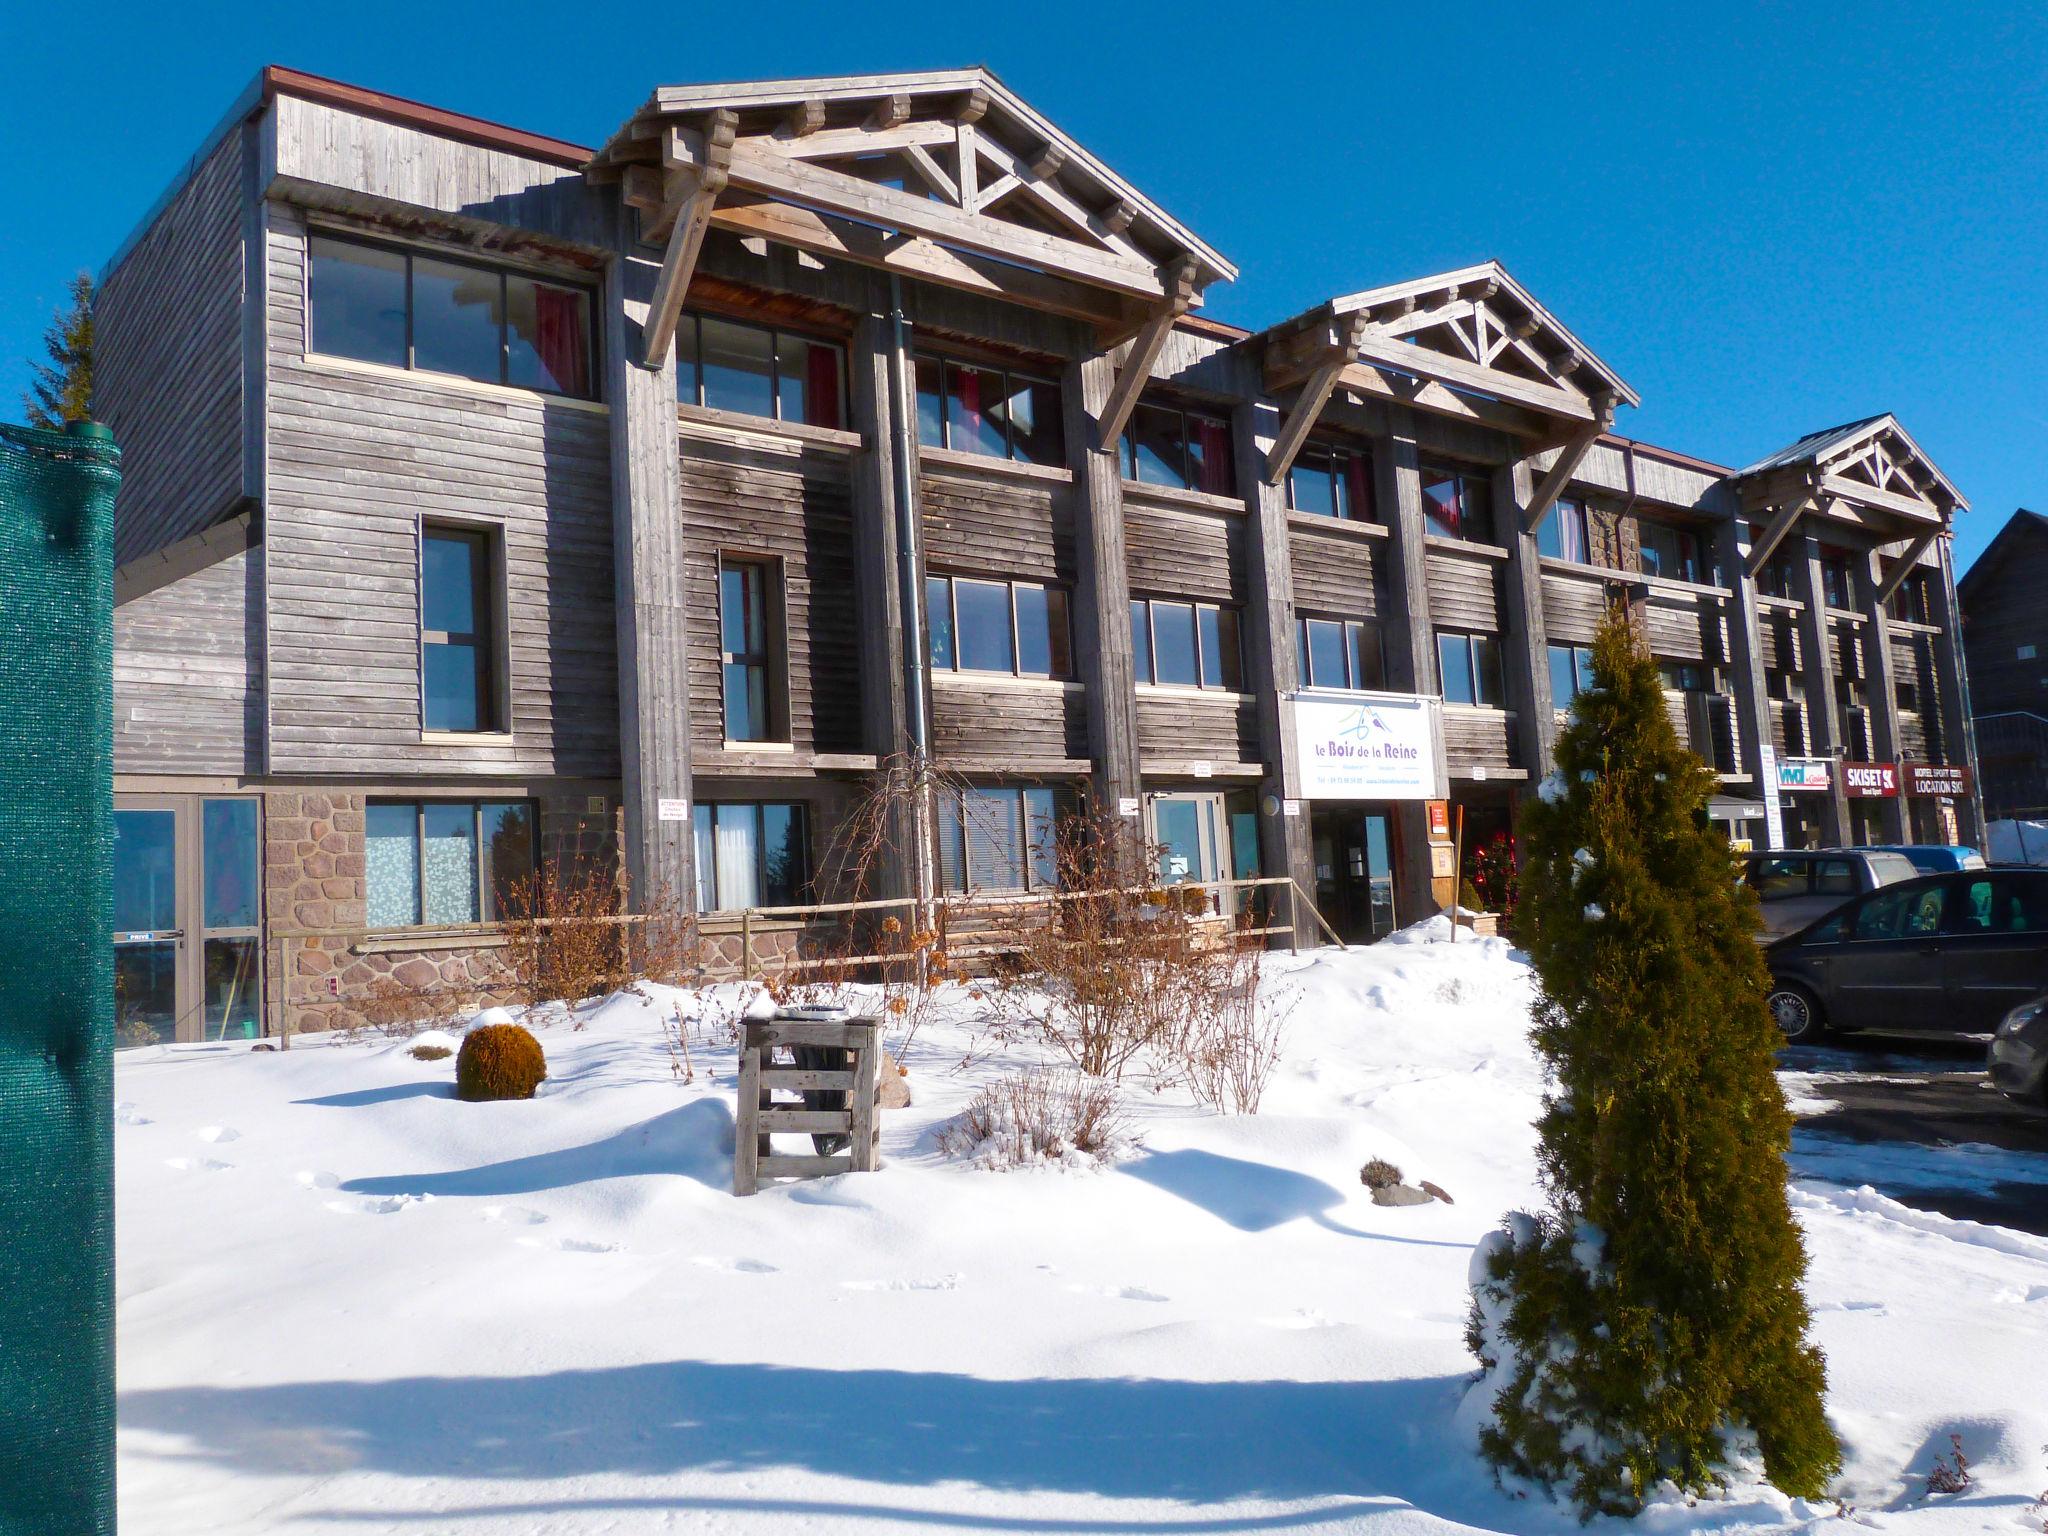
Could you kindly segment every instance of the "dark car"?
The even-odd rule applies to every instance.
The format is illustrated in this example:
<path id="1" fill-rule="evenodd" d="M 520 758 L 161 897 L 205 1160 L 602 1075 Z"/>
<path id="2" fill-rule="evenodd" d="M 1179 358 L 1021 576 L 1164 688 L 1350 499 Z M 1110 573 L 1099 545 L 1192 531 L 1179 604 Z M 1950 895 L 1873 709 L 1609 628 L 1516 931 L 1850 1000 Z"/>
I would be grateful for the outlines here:
<path id="1" fill-rule="evenodd" d="M 1771 943 L 1764 952 L 1773 979 L 1768 1006 L 1788 1041 L 1810 1041 L 1832 1028 L 1956 1034 L 1992 1032 L 2010 1011 L 2048 988 L 2048 869 L 1998 868 L 1920 877 L 1870 891 L 1802 930 Z"/>
<path id="2" fill-rule="evenodd" d="M 2048 1104 L 2048 992 L 2013 1008 L 1998 1025 L 1989 1053 L 1989 1076 L 1993 1085 L 2012 1098 Z"/>

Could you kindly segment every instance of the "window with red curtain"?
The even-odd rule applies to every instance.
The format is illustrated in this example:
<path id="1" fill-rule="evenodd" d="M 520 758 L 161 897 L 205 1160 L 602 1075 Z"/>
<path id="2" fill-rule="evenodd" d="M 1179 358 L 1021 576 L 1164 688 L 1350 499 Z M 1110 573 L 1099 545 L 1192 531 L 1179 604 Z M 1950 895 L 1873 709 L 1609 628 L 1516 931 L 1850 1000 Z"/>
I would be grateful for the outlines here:
<path id="1" fill-rule="evenodd" d="M 804 411 L 806 424 L 834 428 L 842 426 L 840 396 L 840 360 L 838 350 L 830 346 L 813 343 L 808 346 Z"/>
<path id="2" fill-rule="evenodd" d="M 1351 516 L 1354 520 L 1378 523 L 1369 461 L 1365 456 L 1355 453 L 1344 456 L 1343 472 L 1349 495 Z"/>
<path id="3" fill-rule="evenodd" d="M 1190 445 L 1194 451 L 1195 489 L 1206 493 L 1226 496 L 1235 493 L 1234 470 L 1228 422 L 1192 416 L 1188 418 Z"/>

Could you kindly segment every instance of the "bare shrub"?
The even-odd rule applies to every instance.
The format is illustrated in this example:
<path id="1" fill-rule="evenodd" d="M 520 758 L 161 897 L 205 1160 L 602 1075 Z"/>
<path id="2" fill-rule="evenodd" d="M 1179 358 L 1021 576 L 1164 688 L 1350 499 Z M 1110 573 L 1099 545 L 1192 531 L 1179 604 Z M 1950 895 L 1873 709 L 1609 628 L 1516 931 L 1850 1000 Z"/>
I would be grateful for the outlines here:
<path id="1" fill-rule="evenodd" d="M 1376 1157 L 1367 1161 L 1360 1169 L 1360 1182 L 1369 1189 L 1391 1188 L 1403 1182 L 1402 1170 L 1388 1160 Z"/>
<path id="2" fill-rule="evenodd" d="M 415 985 L 387 975 L 370 984 L 350 1005 L 356 1020 L 339 1031 L 342 1038 L 353 1043 L 373 1034 L 395 1039 L 408 1039 L 422 1031 L 473 1013 L 477 1005 L 475 988 L 463 986 Z"/>
<path id="3" fill-rule="evenodd" d="M 950 1156 L 971 1157 L 984 1166 L 997 1169 L 1044 1163 L 1109 1159 L 1133 1141 L 1114 1084 L 1067 1069 L 1040 1069 L 1009 1075 L 983 1088 L 963 1112 L 940 1130 L 937 1144 Z"/>
<path id="4" fill-rule="evenodd" d="M 1951 1433 L 1950 1438 L 1953 1450 L 1953 1466 L 1938 1454 L 1926 1481 L 1929 1493 L 1954 1494 L 1964 1492 L 1972 1486 L 1973 1480 L 1969 1471 L 1969 1464 L 1964 1454 L 1960 1435 Z"/>
<path id="5" fill-rule="evenodd" d="M 406 1053 L 414 1059 L 426 1062 L 445 1060 L 455 1053 L 450 1047 L 431 1043 L 421 1043 L 413 1046 Z"/>
<path id="6" fill-rule="evenodd" d="M 680 910 L 665 888 L 651 893 L 639 921 L 626 921 L 631 896 L 623 873 L 578 862 L 567 865 L 556 861 L 513 883 L 502 899 L 507 942 L 503 955 L 513 996 L 529 1010 L 557 999 L 572 1004 L 623 990 L 642 978 L 677 984 L 688 977 L 696 963 L 695 917 Z"/>
<path id="7" fill-rule="evenodd" d="M 1264 949 L 1241 921 L 1224 940 L 1195 952 L 1182 983 L 1188 989 L 1184 1036 L 1177 1042 L 1173 1057 L 1198 1101 L 1229 1113 L 1256 1114 L 1278 1061 L 1292 1002 L 1277 1002 L 1262 989 Z"/>

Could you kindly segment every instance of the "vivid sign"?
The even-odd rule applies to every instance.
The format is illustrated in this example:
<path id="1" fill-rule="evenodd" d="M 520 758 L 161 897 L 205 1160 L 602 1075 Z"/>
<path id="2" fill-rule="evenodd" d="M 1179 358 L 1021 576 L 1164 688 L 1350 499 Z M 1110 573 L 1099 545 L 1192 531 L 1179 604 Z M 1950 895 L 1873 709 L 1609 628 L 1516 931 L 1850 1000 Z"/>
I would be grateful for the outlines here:
<path id="1" fill-rule="evenodd" d="M 1898 795 L 1898 776 L 1897 765 L 1890 763 L 1845 762 L 1842 766 L 1845 793 L 1852 798 L 1892 798 Z"/>
<path id="2" fill-rule="evenodd" d="M 1905 794 L 1919 796 L 1967 797 L 1972 791 L 1971 770 L 1965 765 L 1941 765 L 1909 762 L 1902 765 Z"/>
<path id="3" fill-rule="evenodd" d="M 1777 785 L 1781 791 L 1802 792 L 1826 792 L 1831 786 L 1830 760 L 1811 758 L 1785 758 L 1778 763 Z"/>
<path id="4" fill-rule="evenodd" d="M 1303 695 L 1294 696 L 1294 714 L 1302 797 L 1320 800 L 1428 800 L 1441 795 L 1439 731 L 1434 701 L 1407 695 Z"/>

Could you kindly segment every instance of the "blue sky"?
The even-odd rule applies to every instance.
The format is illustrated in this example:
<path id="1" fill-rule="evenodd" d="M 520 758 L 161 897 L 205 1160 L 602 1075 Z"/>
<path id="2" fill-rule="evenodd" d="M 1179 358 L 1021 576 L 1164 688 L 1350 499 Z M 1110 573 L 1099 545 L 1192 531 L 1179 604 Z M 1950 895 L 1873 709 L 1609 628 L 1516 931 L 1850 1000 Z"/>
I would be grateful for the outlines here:
<path id="1" fill-rule="evenodd" d="M 660 83 L 983 63 L 1234 260 L 1244 276 L 1208 300 L 1215 317 L 1261 326 L 1333 294 L 1497 257 L 1644 396 L 1620 431 L 1738 466 L 1807 431 L 1890 408 L 1975 505 L 1959 526 L 1959 565 L 1966 565 L 2018 504 L 2048 509 L 2048 7 L 1723 5 L 1696 21 L 1669 7 L 1113 4 L 1038 4 L 1018 9 L 897 3 L 565 7 L 558 4 L 149 4 L 102 0 L 92 32 L 30 30 L 19 6 L 0 16 L 0 56 L 11 61 L 0 113 L 6 220 L 0 223 L 0 419 L 18 419 L 26 362 L 70 273 L 102 263 L 262 63 L 279 63 L 593 144 Z"/>

